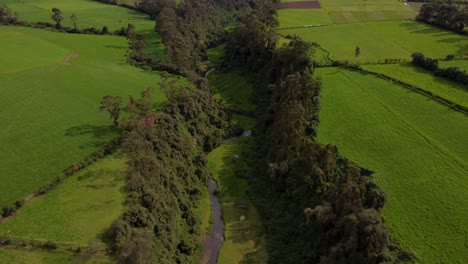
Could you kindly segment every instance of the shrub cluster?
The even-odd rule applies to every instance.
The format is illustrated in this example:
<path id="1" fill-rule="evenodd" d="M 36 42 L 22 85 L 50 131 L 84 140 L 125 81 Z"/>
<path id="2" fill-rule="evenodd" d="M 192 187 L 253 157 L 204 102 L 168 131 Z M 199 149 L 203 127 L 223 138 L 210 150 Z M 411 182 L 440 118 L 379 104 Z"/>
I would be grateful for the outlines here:
<path id="1" fill-rule="evenodd" d="M 463 34 L 467 34 L 468 32 L 465 30 L 468 24 L 467 18 L 468 14 L 468 5 L 459 5 L 449 0 L 437 0 L 430 3 L 424 4 L 421 8 L 418 15 L 417 14 L 416 20 L 441 27 Z"/>

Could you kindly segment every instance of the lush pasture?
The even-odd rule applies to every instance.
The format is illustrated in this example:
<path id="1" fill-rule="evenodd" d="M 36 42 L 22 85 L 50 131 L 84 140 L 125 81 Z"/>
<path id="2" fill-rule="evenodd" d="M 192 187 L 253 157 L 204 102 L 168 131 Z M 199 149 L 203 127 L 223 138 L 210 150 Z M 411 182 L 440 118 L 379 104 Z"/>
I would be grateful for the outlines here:
<path id="1" fill-rule="evenodd" d="M 333 23 L 329 17 L 327 12 L 321 9 L 282 9 L 278 10 L 278 14 L 279 28 L 304 27 L 305 25 L 326 24 L 331 24 Z"/>
<path id="2" fill-rule="evenodd" d="M 130 24 L 134 25 L 137 32 L 144 35 L 147 43 L 147 49 L 149 54 L 155 56 L 164 56 L 164 48 L 157 33 L 154 30 L 155 22 L 149 19 L 147 15 L 125 8 L 112 5 L 108 5 L 91 0 L 25 0 L 21 1 L 13 0 L 3 0 L 2 4 L 4 3 L 10 7 L 19 14 L 20 21 L 37 22 L 46 22 L 55 23 L 51 18 L 51 10 L 55 7 L 60 9 L 64 18 L 62 22 L 63 26 L 72 27 L 73 23 L 71 19 L 72 14 L 77 15 L 77 26 L 81 29 L 90 27 L 94 27 L 100 29 L 106 25 L 111 32 L 117 30 Z"/>
<path id="3" fill-rule="evenodd" d="M 64 34 L 26 28 L 0 27 L 0 35 L 17 36 L 38 39 L 56 47 L 61 53 L 63 49 L 79 57 L 70 59 L 68 64 L 56 64 L 60 54 L 47 46 L 31 58 L 31 64 L 21 63 L 11 69 L 20 71 L 0 74 L 0 119 L 2 123 L 0 134 L 0 181 L 0 206 L 24 198 L 40 186 L 48 182 L 70 164 L 80 160 L 93 151 L 98 146 L 115 136 L 114 130 L 108 126 L 112 123 L 107 114 L 98 111 L 100 99 L 109 94 L 127 97 L 128 94 L 137 95 L 147 87 L 154 87 L 160 78 L 158 74 L 145 72 L 126 63 L 125 54 L 127 47 L 127 40 L 119 37 L 86 35 Z M 27 46 L 14 46 L 9 52 L 19 55 L 30 53 Z M 162 91 L 155 89 L 155 103 L 161 103 L 164 99 Z M 0 59 L 0 69 L 9 69 L 10 63 Z M 0 41 L 0 50 L 4 50 L 4 45 L 9 46 L 8 42 L 16 40 Z M 44 56 L 52 65 L 38 66 L 46 61 Z"/>
<path id="4" fill-rule="evenodd" d="M 468 72 L 468 60 L 453 60 L 451 61 L 439 61 L 439 66 L 440 68 L 457 67 L 460 69 L 465 71 Z"/>
<path id="5" fill-rule="evenodd" d="M 66 242 L 86 246 L 91 240 L 99 238 L 103 233 L 123 212 L 123 202 L 125 198 L 124 179 L 125 159 L 119 154 L 99 161 L 66 180 L 44 196 L 32 200 L 19 210 L 13 218 L 7 219 L 0 227 L 0 233 L 4 234 L 7 230 L 11 230 L 11 236 L 29 239 L 50 240 L 56 242 Z"/>
<path id="6" fill-rule="evenodd" d="M 343 24 L 309 28 L 280 30 L 281 35 L 289 35 L 297 34 L 307 41 L 314 41 L 320 43 L 322 47 L 331 52 L 331 57 L 334 59 L 365 63 L 368 62 L 382 62 L 386 59 L 405 59 L 410 60 L 410 55 L 414 52 L 419 51 L 432 58 L 444 58 L 450 54 L 461 55 L 468 56 L 468 37 L 446 31 L 420 23 L 408 21 L 383 21 L 381 22 L 370 22 Z M 358 45 L 361 51 L 358 57 L 355 56 L 355 50 Z"/>
<path id="7" fill-rule="evenodd" d="M 384 74 L 391 77 L 422 88 L 442 97 L 464 106 L 468 107 L 468 90 L 461 84 L 433 75 L 428 71 L 419 67 L 415 67 L 408 63 L 409 64 L 398 64 L 376 65 L 363 65 L 362 67 L 367 70 Z"/>
<path id="8" fill-rule="evenodd" d="M 242 153 L 250 148 L 250 142 L 248 138 L 243 138 L 223 145 L 211 152 L 208 156 L 208 167 L 210 172 L 218 184 L 220 200 L 222 207 L 223 218 L 225 222 L 225 231 L 224 235 L 226 239 L 219 254 L 218 263 L 228 264 L 247 263 L 267 263 L 267 254 L 263 237 L 260 234 L 262 226 L 259 214 L 247 195 L 249 187 L 246 179 L 240 178 L 236 176 L 236 170 L 247 170 L 246 165 L 245 157 Z M 239 156 L 238 160 L 235 155 Z"/>
<path id="9" fill-rule="evenodd" d="M 398 0 L 373 0 L 375 1 L 357 0 L 350 1 L 342 0 L 321 0 L 320 3 L 323 9 L 327 11 L 334 23 L 347 23 L 367 21 L 396 20 L 405 20 L 412 19 L 416 16 L 416 12 L 409 6 Z"/>
<path id="10" fill-rule="evenodd" d="M 39 250 L 29 249 L 16 249 L 10 247 L 6 248 L 0 248 L 0 264 L 58 264 L 81 263 L 96 263 L 94 264 L 114 263 L 109 257 L 105 256 L 89 256 L 73 255 L 69 253 L 53 251 L 53 252 Z"/>
<path id="11" fill-rule="evenodd" d="M 368 75 L 331 68 L 317 70 L 323 81 L 321 119 L 319 130 L 319 140 L 323 143 L 332 143 L 337 145 L 343 155 L 376 172 L 375 179 L 388 195 L 388 202 L 383 212 L 387 223 L 393 234 L 406 249 L 416 251 L 422 263 L 465 263 L 468 256 L 466 249 L 466 239 L 468 227 L 468 195 L 466 191 L 468 187 L 468 141 L 466 135 L 468 128 L 468 118 L 462 114 L 434 102 L 421 95 L 391 84 L 384 80 Z"/>

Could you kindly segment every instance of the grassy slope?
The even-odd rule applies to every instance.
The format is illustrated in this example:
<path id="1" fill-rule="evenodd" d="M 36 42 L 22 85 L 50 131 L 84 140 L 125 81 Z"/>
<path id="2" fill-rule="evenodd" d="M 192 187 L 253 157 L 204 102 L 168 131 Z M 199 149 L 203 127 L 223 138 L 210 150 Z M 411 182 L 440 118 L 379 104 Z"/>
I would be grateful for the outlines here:
<path id="1" fill-rule="evenodd" d="M 297 34 L 307 41 L 314 41 L 320 43 L 322 47 L 331 52 L 332 59 L 347 60 L 361 62 L 373 62 L 382 61 L 388 58 L 395 59 L 410 59 L 410 55 L 415 51 L 423 52 L 426 56 L 434 58 L 445 58 L 448 54 L 463 55 L 468 55 L 468 38 L 460 35 L 423 24 L 409 21 L 386 21 L 382 22 L 370 22 L 332 25 L 321 27 L 298 29 L 280 30 L 279 32 L 284 35 L 291 34 Z M 355 47 L 360 46 L 361 53 L 359 57 L 355 57 Z"/>
<path id="2" fill-rule="evenodd" d="M 66 180 L 44 196 L 32 200 L 17 212 L 16 216 L 8 220 L 0 226 L 0 233 L 4 233 L 11 229 L 11 236 L 28 239 L 51 240 L 55 242 L 63 242 L 77 244 L 85 246 L 92 240 L 98 238 L 123 211 L 123 202 L 125 198 L 123 171 L 125 167 L 125 160 L 121 153 L 99 161 Z"/>
<path id="3" fill-rule="evenodd" d="M 106 25 L 110 31 L 114 31 L 133 23 L 137 32 L 144 35 L 148 48 L 147 50 L 150 55 L 157 57 L 163 57 L 165 53 L 164 48 L 158 35 L 154 30 L 155 22 L 149 19 L 147 15 L 128 9 L 116 6 L 108 5 L 91 0 L 24 0 L 20 1 L 14 0 L 3 0 L 2 3 L 4 3 L 18 13 L 21 21 L 36 22 L 46 22 L 55 23 L 51 18 L 51 9 L 55 7 L 60 9 L 64 18 L 62 24 L 72 28 L 73 24 L 70 18 L 74 13 L 77 17 L 77 26 L 81 29 L 90 27 L 94 27 L 100 29 Z"/>
<path id="4" fill-rule="evenodd" d="M 251 98 L 252 88 L 253 90 L 252 84 L 248 83 L 240 73 L 236 72 L 228 72 L 222 73 L 212 72 L 209 77 L 209 84 L 216 98 L 222 99 L 226 107 L 248 111 L 254 111 L 254 105 Z M 253 119 L 239 114 L 233 114 L 233 120 L 236 122 L 245 130 L 251 129 L 254 123 Z"/>
<path id="5" fill-rule="evenodd" d="M 418 67 L 415 67 L 410 64 L 389 64 L 385 65 L 363 65 L 362 67 L 367 70 L 384 74 L 391 77 L 425 89 L 435 94 L 450 100 L 461 105 L 468 107 L 468 90 L 461 84 L 450 81 L 446 79 L 435 76 L 428 71 Z"/>
<path id="6" fill-rule="evenodd" d="M 208 156 L 208 167 L 219 187 L 219 191 L 225 225 L 225 236 L 226 240 L 221 249 L 219 256 L 218 263 L 228 264 L 233 263 L 243 263 L 248 260 L 252 263 L 266 263 L 267 255 L 263 237 L 259 233 L 261 230 L 261 222 L 259 214 L 247 195 L 249 187 L 246 179 L 236 177 L 234 172 L 236 168 L 246 166 L 242 152 L 248 150 L 250 146 L 248 138 L 243 138 L 223 145 L 211 152 Z M 236 154 L 240 156 L 239 160 L 234 157 Z M 244 221 L 240 220 L 241 216 L 245 217 Z M 249 208 L 241 208 L 243 204 Z"/>
<path id="7" fill-rule="evenodd" d="M 159 74 L 146 72 L 126 64 L 124 56 L 127 48 L 127 42 L 124 38 L 105 36 L 62 34 L 26 28 L 0 27 L 0 34 L 12 32 L 24 35 L 28 38 L 40 39 L 56 46 L 59 50 L 66 49 L 70 53 L 80 54 L 78 58 L 71 59 L 69 65 L 55 64 L 36 68 L 38 61 L 34 56 L 31 61 L 32 68 L 23 71 L 5 74 L 0 74 L 0 119 L 2 123 L 0 134 L 0 166 L 2 170 L 0 177 L 2 183 L 0 187 L 0 205 L 24 198 L 40 186 L 48 182 L 70 164 L 79 160 L 90 153 L 99 145 L 113 137 L 115 133 L 109 127 L 110 121 L 108 115 L 98 111 L 100 99 L 106 94 L 119 95 L 125 97 L 129 94 L 138 95 L 145 87 L 154 86 L 159 79 Z M 36 51 L 51 62 L 57 61 L 57 54 L 48 48 Z M 28 53 L 27 46 L 18 46 L 9 51 L 16 54 Z M 155 100 L 159 103 L 165 99 L 161 90 L 155 90 Z M 0 68 L 8 68 L 8 63 L 1 62 Z M 0 42 L 1 51 L 6 42 Z"/>
<path id="8" fill-rule="evenodd" d="M 50 264 L 89 263 L 87 264 L 96 263 L 114 263 L 111 259 L 106 256 L 87 256 L 73 255 L 69 253 L 61 252 L 51 252 L 39 250 L 22 249 L 4 248 L 0 248 L 0 264 L 13 264 L 11 263 L 20 264 Z"/>
<path id="9" fill-rule="evenodd" d="M 318 70 L 323 82 L 321 120 L 319 131 L 319 140 L 324 143 L 332 143 L 338 146 L 342 154 L 375 171 L 376 179 L 386 192 L 389 200 L 384 210 L 384 216 L 393 234 L 406 249 L 415 250 L 423 263 L 461 263 L 468 258 L 466 247 L 468 208 L 467 178 L 468 172 L 468 142 L 465 135 L 468 130 L 468 117 L 438 104 L 418 94 L 390 84 L 378 78 L 353 72 L 329 68 Z"/>

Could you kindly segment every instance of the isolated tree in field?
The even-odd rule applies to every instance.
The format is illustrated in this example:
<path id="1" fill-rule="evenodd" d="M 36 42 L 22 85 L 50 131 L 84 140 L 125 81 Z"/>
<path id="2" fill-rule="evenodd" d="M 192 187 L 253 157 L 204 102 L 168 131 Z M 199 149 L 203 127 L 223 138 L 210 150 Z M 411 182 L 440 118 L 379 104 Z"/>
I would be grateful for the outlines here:
<path id="1" fill-rule="evenodd" d="M 115 96 L 106 95 L 108 96 L 104 96 L 101 102 L 100 108 L 100 111 L 106 111 L 110 114 L 110 118 L 113 119 L 113 122 L 116 128 L 120 124 L 118 123 L 118 119 L 120 115 L 121 109 L 122 98 L 119 96 Z"/>
<path id="2" fill-rule="evenodd" d="M 60 9 L 56 8 L 53 8 L 52 11 L 53 13 L 51 17 L 56 23 L 56 28 L 59 29 L 62 27 L 61 24 L 62 20 L 63 22 L 63 17 Z"/>
<path id="3" fill-rule="evenodd" d="M 77 25 L 77 18 L 75 14 L 71 14 L 73 15 L 70 17 L 74 27 L 75 32 L 76 31 L 78 30 Z"/>
<path id="4" fill-rule="evenodd" d="M 355 55 L 357 58 L 360 54 L 360 49 L 358 45 L 355 50 Z"/>
<path id="5" fill-rule="evenodd" d="M 0 24 L 13 24 L 17 22 L 17 13 L 12 11 L 9 7 L 4 4 L 3 4 L 1 5 L 0 6 Z"/>

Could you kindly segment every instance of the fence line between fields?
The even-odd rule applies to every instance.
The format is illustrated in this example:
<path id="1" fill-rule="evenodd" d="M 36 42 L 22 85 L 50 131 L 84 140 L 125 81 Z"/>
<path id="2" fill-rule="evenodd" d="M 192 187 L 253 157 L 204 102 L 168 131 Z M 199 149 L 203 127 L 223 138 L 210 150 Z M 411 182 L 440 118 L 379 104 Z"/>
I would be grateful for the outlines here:
<path id="1" fill-rule="evenodd" d="M 350 70 L 357 71 L 361 73 L 373 75 L 377 77 L 391 82 L 405 88 L 418 93 L 429 98 L 438 103 L 448 107 L 454 110 L 462 113 L 468 116 L 468 107 L 463 106 L 443 97 L 436 95 L 429 91 L 411 84 L 404 82 L 386 75 L 382 73 L 378 73 L 367 70 L 360 68 L 353 67 L 347 66 L 341 66 L 344 68 Z"/>

